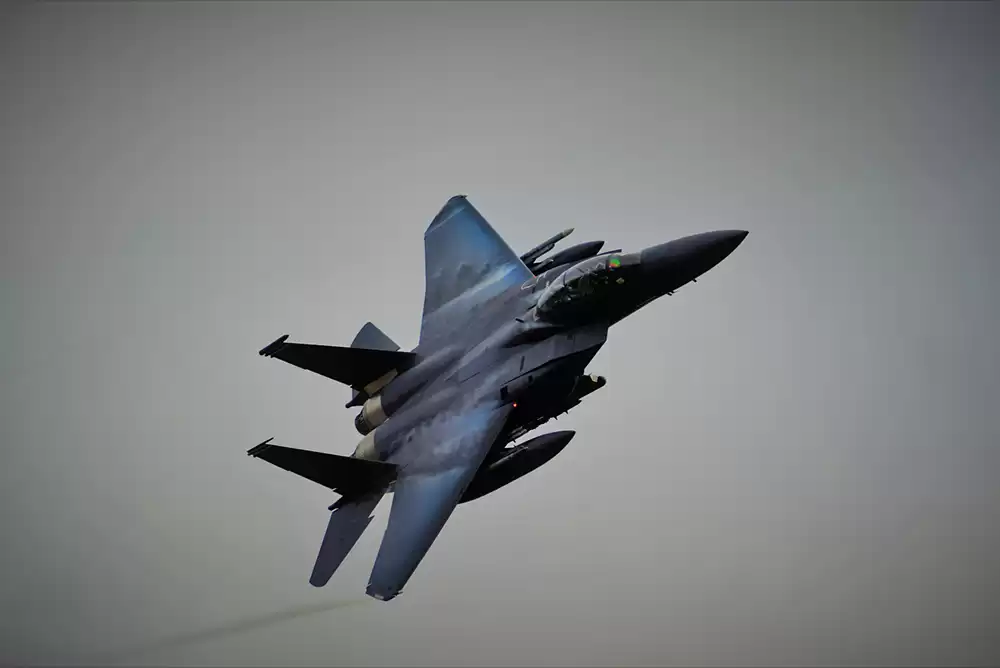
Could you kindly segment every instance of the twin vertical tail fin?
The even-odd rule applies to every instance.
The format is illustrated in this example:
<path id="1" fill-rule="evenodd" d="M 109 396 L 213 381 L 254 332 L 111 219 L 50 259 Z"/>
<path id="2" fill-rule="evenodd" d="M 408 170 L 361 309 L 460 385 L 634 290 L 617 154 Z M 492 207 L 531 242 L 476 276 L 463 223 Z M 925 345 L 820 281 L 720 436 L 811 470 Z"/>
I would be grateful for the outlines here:
<path id="1" fill-rule="evenodd" d="M 309 582 L 315 587 L 325 586 L 359 539 L 373 518 L 371 514 L 384 495 L 385 490 L 377 490 L 367 495 L 335 508 L 330 515 L 328 524 Z"/>
<path id="2" fill-rule="evenodd" d="M 351 344 L 350 348 L 365 348 L 377 350 L 396 351 L 401 347 L 371 322 L 369 321 L 359 330 Z"/>
<path id="3" fill-rule="evenodd" d="M 339 567 L 372 520 L 371 514 L 396 478 L 397 469 L 393 464 L 326 453 L 303 450 L 272 444 L 270 439 L 249 450 L 248 454 L 331 489 L 342 496 L 331 508 L 331 515 L 310 579 L 312 586 L 323 587 Z M 259 351 L 262 356 L 273 357 L 352 387 L 352 399 L 348 406 L 360 404 L 397 375 L 410 368 L 417 359 L 413 353 L 400 351 L 399 346 L 369 321 L 359 331 L 350 347 L 329 346 L 286 342 L 289 335 L 284 335 Z"/>
<path id="4" fill-rule="evenodd" d="M 350 348 L 365 348 L 373 350 L 381 350 L 393 352 L 400 350 L 400 346 L 395 342 L 375 325 L 369 321 L 359 330 L 351 344 Z M 348 407 L 362 404 L 365 399 L 360 399 L 361 393 L 356 389 L 352 389 L 352 396 L 351 400 L 347 405 Z"/>

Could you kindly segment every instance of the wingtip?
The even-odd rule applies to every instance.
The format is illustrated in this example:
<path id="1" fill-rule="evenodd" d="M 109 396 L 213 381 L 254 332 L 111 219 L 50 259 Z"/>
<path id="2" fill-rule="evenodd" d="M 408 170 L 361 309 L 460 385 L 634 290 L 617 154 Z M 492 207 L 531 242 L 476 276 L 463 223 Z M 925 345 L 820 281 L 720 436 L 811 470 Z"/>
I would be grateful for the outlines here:
<path id="1" fill-rule="evenodd" d="M 289 334 L 285 334 L 266 346 L 259 351 L 259 356 L 273 356 L 283 345 L 285 341 L 289 338 Z"/>
<path id="2" fill-rule="evenodd" d="M 270 438 L 251 448 L 247 452 L 248 456 L 256 457 L 265 450 L 271 447 L 271 443 L 275 437 L 270 437 Z"/>
<path id="3" fill-rule="evenodd" d="M 467 196 L 463 194 L 457 194 L 449 198 L 434 217 L 426 229 L 424 235 L 425 238 L 442 224 L 458 210 L 464 207 L 467 200 Z"/>

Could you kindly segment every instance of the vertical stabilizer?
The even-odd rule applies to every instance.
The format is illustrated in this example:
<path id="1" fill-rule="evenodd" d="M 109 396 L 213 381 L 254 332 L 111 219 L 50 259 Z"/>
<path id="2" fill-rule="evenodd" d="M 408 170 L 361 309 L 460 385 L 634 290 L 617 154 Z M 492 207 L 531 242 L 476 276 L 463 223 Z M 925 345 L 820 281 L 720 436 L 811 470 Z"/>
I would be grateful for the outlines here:
<path id="1" fill-rule="evenodd" d="M 356 543 L 373 518 L 371 514 L 383 496 L 385 491 L 379 491 L 333 510 L 309 582 L 316 587 L 324 587 Z"/>
<path id="2" fill-rule="evenodd" d="M 353 348 L 364 348 L 391 351 L 397 351 L 401 347 L 369 320 L 359 331 L 350 345 Z M 351 400 L 350 404 L 353 405 L 357 400 L 359 394 L 356 390 L 352 390 Z"/>
<path id="3" fill-rule="evenodd" d="M 351 344 L 351 348 L 366 348 L 379 350 L 396 351 L 401 347 L 375 325 L 369 321 L 358 332 Z"/>

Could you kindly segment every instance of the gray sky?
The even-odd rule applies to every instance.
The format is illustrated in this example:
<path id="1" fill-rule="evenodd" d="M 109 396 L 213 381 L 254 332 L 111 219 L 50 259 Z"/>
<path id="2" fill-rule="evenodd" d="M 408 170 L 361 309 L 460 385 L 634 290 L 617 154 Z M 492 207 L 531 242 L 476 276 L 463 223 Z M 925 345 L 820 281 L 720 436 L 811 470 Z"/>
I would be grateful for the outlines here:
<path id="1" fill-rule="evenodd" d="M 998 245 L 1000 81 L 997 4 L 374 3 L 219 3 L 36 3 L 0 9 L 0 194 L 2 297 L 2 500 L 0 661 L 59 662 L 299 606 L 357 600 L 362 594 L 386 520 L 387 503 L 327 589 L 306 583 L 333 498 L 324 489 L 245 456 L 246 449 L 271 435 L 289 445 L 348 454 L 358 441 L 344 387 L 255 353 L 281 333 L 302 341 L 345 345 L 369 318 L 406 348 L 416 343 L 423 286 L 422 232 L 447 197 L 464 192 L 514 248 L 524 250 L 564 227 L 630 251 L 692 232 L 735 227 L 752 231 L 744 245 L 704 279 L 617 325 L 591 368 L 610 384 L 556 424 L 580 434 L 552 464 L 455 514 L 398 600 L 351 606 L 143 658 L 149 663 L 272 665 L 994 664 L 999 662 L 1000 435 Z"/>

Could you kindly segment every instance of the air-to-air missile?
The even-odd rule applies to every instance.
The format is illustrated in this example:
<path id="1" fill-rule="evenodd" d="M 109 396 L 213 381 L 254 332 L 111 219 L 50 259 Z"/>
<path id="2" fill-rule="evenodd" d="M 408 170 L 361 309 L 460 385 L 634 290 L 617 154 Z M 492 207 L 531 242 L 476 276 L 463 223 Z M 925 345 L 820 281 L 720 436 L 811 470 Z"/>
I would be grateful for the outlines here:
<path id="1" fill-rule="evenodd" d="M 537 259 L 546 253 L 552 250 L 558 242 L 573 233 L 574 228 L 568 228 L 539 244 L 530 250 L 520 256 L 521 261 L 530 269 Z"/>

